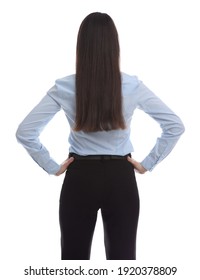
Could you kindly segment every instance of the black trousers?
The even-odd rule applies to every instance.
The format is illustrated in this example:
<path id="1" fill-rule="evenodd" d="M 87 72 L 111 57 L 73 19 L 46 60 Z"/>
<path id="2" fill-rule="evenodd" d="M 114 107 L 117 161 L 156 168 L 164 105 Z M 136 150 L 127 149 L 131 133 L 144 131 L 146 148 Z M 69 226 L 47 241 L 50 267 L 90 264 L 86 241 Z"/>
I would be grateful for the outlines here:
<path id="1" fill-rule="evenodd" d="M 98 210 L 101 209 L 104 231 L 104 239 L 106 255 L 106 259 L 111 260 L 132 260 L 136 259 L 136 236 L 139 212 L 139 198 L 136 180 L 134 170 L 132 166 L 126 159 L 96 160 L 75 160 L 68 168 L 66 173 L 61 192 L 60 199 L 60 207 L 59 211 L 61 235 L 61 260 L 86 260 L 90 259 L 91 246 Z"/>

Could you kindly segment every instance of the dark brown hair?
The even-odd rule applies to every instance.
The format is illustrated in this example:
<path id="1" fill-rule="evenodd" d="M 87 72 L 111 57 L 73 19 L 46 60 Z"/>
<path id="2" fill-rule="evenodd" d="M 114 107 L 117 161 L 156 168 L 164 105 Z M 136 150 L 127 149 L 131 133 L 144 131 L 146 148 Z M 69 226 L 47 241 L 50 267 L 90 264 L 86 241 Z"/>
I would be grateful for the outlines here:
<path id="1" fill-rule="evenodd" d="M 125 124 L 122 112 L 121 78 L 119 66 L 119 55 L 120 51 L 117 31 L 114 23 L 111 17 L 104 13 L 97 12 L 88 15 L 83 21 L 80 26 L 77 39 L 76 60 L 76 117 L 74 130 L 78 131 L 82 130 L 86 132 L 92 132 L 104 130 L 106 131 L 114 129 L 125 129 Z"/>

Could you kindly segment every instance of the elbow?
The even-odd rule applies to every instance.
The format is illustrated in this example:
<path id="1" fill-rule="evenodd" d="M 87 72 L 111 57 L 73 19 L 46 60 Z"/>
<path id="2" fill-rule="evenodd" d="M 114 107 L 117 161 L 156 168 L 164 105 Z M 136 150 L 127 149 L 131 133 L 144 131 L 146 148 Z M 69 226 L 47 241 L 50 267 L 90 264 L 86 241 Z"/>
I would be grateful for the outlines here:
<path id="1" fill-rule="evenodd" d="M 174 124 L 172 126 L 172 130 L 175 136 L 180 137 L 185 131 L 185 127 L 181 119 L 179 118 L 181 117 L 176 116 L 176 118 L 174 120 Z"/>
<path id="2" fill-rule="evenodd" d="M 21 125 L 20 124 L 17 130 L 15 135 L 18 142 L 21 143 L 23 142 L 24 136 L 24 131 Z"/>
<path id="3" fill-rule="evenodd" d="M 179 118 L 176 122 L 172 122 L 174 123 L 168 127 L 165 127 L 165 129 L 163 131 L 166 136 L 170 138 L 179 138 L 185 131 L 185 127 L 183 123 Z"/>
<path id="4" fill-rule="evenodd" d="M 181 133 L 182 135 L 185 131 L 185 126 L 183 124 Z"/>
<path id="5" fill-rule="evenodd" d="M 15 134 L 17 141 L 20 142 L 21 137 L 21 133 L 20 128 L 19 126 Z"/>
<path id="6" fill-rule="evenodd" d="M 180 120 L 177 126 L 177 128 L 179 132 L 178 134 L 181 136 L 185 131 L 185 127 L 182 121 Z"/>
<path id="7" fill-rule="evenodd" d="M 35 142 L 37 145 L 37 141 L 38 143 L 37 134 L 33 131 L 35 130 L 28 129 L 26 125 L 22 124 L 20 124 L 15 134 L 17 141 L 25 147 L 29 147 L 34 145 Z"/>
<path id="8" fill-rule="evenodd" d="M 185 131 L 185 127 L 183 123 L 181 122 L 183 121 L 180 121 L 177 123 L 176 124 L 172 130 L 171 129 L 171 134 L 174 135 L 174 136 L 180 138 L 178 137 L 182 137 L 181 136 Z"/>

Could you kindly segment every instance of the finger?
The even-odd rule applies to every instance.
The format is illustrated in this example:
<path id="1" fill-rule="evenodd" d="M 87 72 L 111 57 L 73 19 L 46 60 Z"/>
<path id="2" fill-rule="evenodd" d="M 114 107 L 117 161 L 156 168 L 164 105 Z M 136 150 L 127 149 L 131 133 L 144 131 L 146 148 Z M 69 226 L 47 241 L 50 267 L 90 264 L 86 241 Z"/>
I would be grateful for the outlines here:
<path id="1" fill-rule="evenodd" d="M 64 165 L 69 164 L 75 159 L 72 157 L 69 158 L 63 161 L 65 162 L 61 163 Z"/>
<path id="2" fill-rule="evenodd" d="M 127 156 L 127 160 L 130 162 L 133 162 L 134 161 L 133 158 L 132 158 L 129 156 Z"/>
<path id="3" fill-rule="evenodd" d="M 74 157 L 70 157 L 68 160 L 67 158 L 67 162 L 70 163 L 74 161 Z"/>
<path id="4" fill-rule="evenodd" d="M 75 158 L 71 157 L 70 158 L 66 160 L 64 164 L 66 168 L 75 160 L 73 159 Z"/>
<path id="5" fill-rule="evenodd" d="M 132 158 L 130 157 L 127 157 L 127 159 L 134 167 L 136 163 L 137 165 L 137 161 L 136 161 Z"/>

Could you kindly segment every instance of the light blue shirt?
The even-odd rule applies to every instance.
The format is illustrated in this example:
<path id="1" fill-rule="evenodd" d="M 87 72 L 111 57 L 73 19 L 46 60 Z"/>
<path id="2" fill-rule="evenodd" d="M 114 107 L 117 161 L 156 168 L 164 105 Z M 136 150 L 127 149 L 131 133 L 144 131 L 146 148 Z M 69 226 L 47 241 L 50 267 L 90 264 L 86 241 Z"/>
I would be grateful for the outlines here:
<path id="1" fill-rule="evenodd" d="M 43 129 L 59 110 L 63 110 L 71 128 L 68 141 L 70 145 L 69 151 L 81 155 L 125 155 L 134 151 L 130 138 L 131 126 L 131 122 L 134 110 L 137 108 L 141 109 L 159 123 L 163 133 L 157 139 L 155 145 L 141 163 L 145 169 L 150 171 L 171 152 L 184 130 L 184 126 L 180 118 L 136 77 L 122 73 L 122 86 L 123 108 L 123 113 L 127 128 L 124 130 L 120 130 L 103 131 L 88 133 L 82 131 L 76 132 L 72 130 L 75 124 L 76 105 L 75 100 L 75 74 L 56 80 L 55 84 L 47 93 L 39 103 L 26 117 L 19 126 L 16 133 L 17 140 L 22 144 L 29 154 L 44 170 L 50 174 L 54 174 L 60 169 L 60 165 L 55 160 L 51 158 L 48 150 L 40 141 L 39 137 Z"/>

